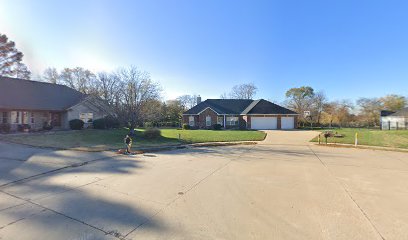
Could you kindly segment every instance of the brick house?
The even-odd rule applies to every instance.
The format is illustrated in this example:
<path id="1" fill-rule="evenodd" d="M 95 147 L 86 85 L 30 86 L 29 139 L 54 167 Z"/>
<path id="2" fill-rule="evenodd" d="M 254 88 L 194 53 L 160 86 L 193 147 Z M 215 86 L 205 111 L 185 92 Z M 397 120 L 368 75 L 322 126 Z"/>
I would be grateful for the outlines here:
<path id="1" fill-rule="evenodd" d="M 37 130 L 42 129 L 45 124 L 50 124 L 57 129 L 69 129 L 69 120 L 76 119 L 82 119 L 87 125 L 96 119 L 102 118 L 112 113 L 107 104 L 99 98 L 83 94 L 75 90 L 63 85 L 13 78 L 5 77 L 0 77 L 0 124 L 9 124 L 12 131 L 16 131 L 19 125 L 28 124 L 32 130 Z"/>
<path id="2" fill-rule="evenodd" d="M 224 128 L 259 129 L 293 129 L 297 127 L 298 114 L 295 112 L 263 99 L 256 100 L 238 99 L 208 99 L 203 102 L 198 101 L 199 103 L 194 107 L 183 113 L 183 124 L 187 124 L 191 127 L 209 129 L 215 124 L 219 124 Z"/>

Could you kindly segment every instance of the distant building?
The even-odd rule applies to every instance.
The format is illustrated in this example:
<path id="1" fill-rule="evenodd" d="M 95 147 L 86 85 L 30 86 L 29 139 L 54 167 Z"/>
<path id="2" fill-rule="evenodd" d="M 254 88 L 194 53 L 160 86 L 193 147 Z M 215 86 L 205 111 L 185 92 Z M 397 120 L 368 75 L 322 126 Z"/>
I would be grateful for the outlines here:
<path id="1" fill-rule="evenodd" d="M 256 100 L 238 99 L 208 99 L 202 102 L 201 101 L 201 97 L 197 100 L 198 104 L 187 111 L 183 113 L 183 123 L 188 125 L 192 128 L 212 129 L 214 124 L 219 124 L 224 128 L 259 129 L 293 129 L 297 127 L 297 120 L 299 114 L 283 107 L 275 104 L 263 99 Z"/>
<path id="2" fill-rule="evenodd" d="M 396 112 L 386 111 L 381 111 L 381 129 L 384 130 L 397 130 L 408 129 L 408 108 L 405 108 L 401 110 Z"/>

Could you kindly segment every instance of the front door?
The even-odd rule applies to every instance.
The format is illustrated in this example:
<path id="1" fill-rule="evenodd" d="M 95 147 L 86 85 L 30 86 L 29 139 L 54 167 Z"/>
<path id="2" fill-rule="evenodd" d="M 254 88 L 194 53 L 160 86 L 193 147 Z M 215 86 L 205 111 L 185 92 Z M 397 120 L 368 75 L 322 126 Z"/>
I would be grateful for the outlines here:
<path id="1" fill-rule="evenodd" d="M 61 113 L 51 113 L 51 122 L 52 126 L 56 127 L 60 127 L 61 125 Z"/>

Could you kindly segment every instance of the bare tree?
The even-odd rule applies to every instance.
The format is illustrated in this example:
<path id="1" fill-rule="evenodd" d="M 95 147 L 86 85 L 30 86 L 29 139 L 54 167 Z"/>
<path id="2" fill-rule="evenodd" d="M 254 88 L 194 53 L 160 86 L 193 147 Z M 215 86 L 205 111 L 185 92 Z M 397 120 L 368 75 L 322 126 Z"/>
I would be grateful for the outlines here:
<path id="1" fill-rule="evenodd" d="M 183 96 L 179 96 L 177 99 L 184 108 L 186 110 L 191 108 L 197 105 L 197 95 L 181 95 Z"/>
<path id="2" fill-rule="evenodd" d="M 95 87 L 97 90 L 99 96 L 106 101 L 112 106 L 113 106 L 116 101 L 119 97 L 119 92 L 120 80 L 117 74 L 111 74 L 104 72 L 99 72 L 95 80 L 96 85 Z"/>
<path id="3" fill-rule="evenodd" d="M 22 52 L 18 51 L 13 41 L 9 41 L 8 37 L 4 34 L 0 34 L 0 75 L 12 77 L 16 77 L 26 79 L 30 79 L 31 73 L 28 69 L 26 65 L 22 63 L 23 56 Z"/>
<path id="4" fill-rule="evenodd" d="M 258 89 L 257 88 L 253 83 L 249 83 L 245 84 L 235 85 L 232 89 L 229 95 L 231 99 L 252 99 L 254 98 L 256 94 Z"/>
<path id="5" fill-rule="evenodd" d="M 42 75 L 41 78 L 47 82 L 55 84 L 59 82 L 59 77 L 60 77 L 58 72 L 56 68 L 50 67 L 44 70 Z"/>
<path id="6" fill-rule="evenodd" d="M 160 99 L 161 91 L 160 85 L 152 80 L 149 73 L 138 70 L 137 68 L 132 66 L 128 68 L 123 68 L 119 70 L 115 73 L 116 77 L 119 81 L 119 85 L 121 92 L 120 102 L 120 106 L 118 110 L 118 115 L 122 121 L 127 124 L 132 132 L 137 124 L 141 124 L 146 117 L 143 113 L 143 109 L 149 102 Z"/>
<path id="7" fill-rule="evenodd" d="M 81 67 L 71 68 L 66 68 L 61 72 L 60 77 L 60 81 L 67 86 L 85 94 L 95 94 L 96 91 L 95 86 L 95 75 L 90 71 Z"/>
<path id="8" fill-rule="evenodd" d="M 311 105 L 312 113 L 313 111 L 312 115 L 314 118 L 315 121 L 319 126 L 321 118 L 323 110 L 324 110 L 324 105 L 326 104 L 327 100 L 327 98 L 324 92 L 320 91 L 316 93 L 311 100 L 312 101 Z"/>
<path id="9" fill-rule="evenodd" d="M 221 94 L 220 97 L 222 99 L 228 99 L 229 98 L 227 93 L 225 92 Z"/>

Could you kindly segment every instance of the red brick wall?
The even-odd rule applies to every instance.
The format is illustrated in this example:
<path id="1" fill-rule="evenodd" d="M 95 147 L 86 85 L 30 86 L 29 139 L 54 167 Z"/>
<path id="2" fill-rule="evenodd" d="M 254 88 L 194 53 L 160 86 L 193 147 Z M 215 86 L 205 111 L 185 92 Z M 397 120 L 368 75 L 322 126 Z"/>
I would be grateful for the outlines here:
<path id="1" fill-rule="evenodd" d="M 217 115 L 214 111 L 209 108 L 208 108 L 202 112 L 198 117 L 198 126 L 201 128 L 212 128 L 212 124 L 213 125 L 217 123 Z M 209 116 L 211 117 L 211 126 L 206 127 L 206 117 Z"/>
<path id="2" fill-rule="evenodd" d="M 201 128 L 208 128 L 210 127 L 206 127 L 206 116 L 211 116 L 212 125 L 213 125 L 217 123 L 217 114 L 213 111 L 211 109 L 207 109 L 199 115 L 193 115 L 195 120 L 195 126 L 197 126 Z M 244 127 L 251 129 L 251 116 L 247 115 L 249 116 L 239 116 L 239 126 Z M 293 116 L 291 115 L 277 115 L 277 119 L 278 129 L 281 129 L 281 117 L 289 116 Z M 189 116 L 192 116 L 190 115 L 183 115 L 183 123 L 188 124 L 189 122 Z M 295 128 L 298 128 L 298 116 L 294 116 L 294 124 Z M 263 117 L 263 115 L 259 115 L 256 117 Z M 229 126 L 227 126 L 227 128 L 232 128 Z M 238 128 L 238 126 L 235 127 Z"/>
<path id="3" fill-rule="evenodd" d="M 189 122 L 189 117 L 192 116 L 194 117 L 195 125 L 196 126 L 197 126 L 198 120 L 198 116 L 196 115 L 183 115 L 182 122 L 183 124 L 187 124 L 188 126 Z"/>

